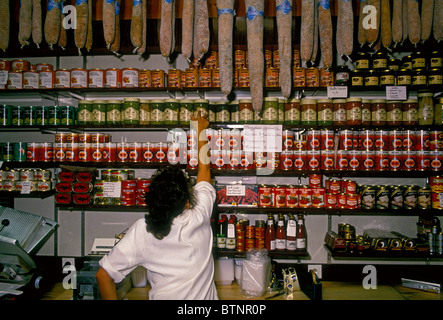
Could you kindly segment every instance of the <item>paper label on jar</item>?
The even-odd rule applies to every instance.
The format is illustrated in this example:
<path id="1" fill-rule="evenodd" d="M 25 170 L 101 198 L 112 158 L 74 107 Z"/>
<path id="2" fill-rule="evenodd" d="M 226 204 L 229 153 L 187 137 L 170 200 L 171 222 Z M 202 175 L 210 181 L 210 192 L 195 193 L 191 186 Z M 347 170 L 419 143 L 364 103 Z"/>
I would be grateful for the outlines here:
<path id="1" fill-rule="evenodd" d="M 240 121 L 253 121 L 254 117 L 254 112 L 252 110 L 248 109 L 243 109 L 239 111 L 239 117 Z"/>
<path id="2" fill-rule="evenodd" d="M 387 115 L 386 110 L 384 109 L 379 109 L 372 112 L 372 121 L 386 121 Z"/>
<path id="3" fill-rule="evenodd" d="M 230 114 L 228 110 L 223 110 L 221 111 L 216 113 L 216 121 L 219 122 L 229 122 L 230 120 Z"/>
<path id="4" fill-rule="evenodd" d="M 152 109 L 151 114 L 151 121 L 156 122 L 164 121 L 163 120 L 163 112 L 161 110 L 157 109 Z"/>
<path id="5" fill-rule="evenodd" d="M 285 112 L 285 117 L 286 121 L 299 121 L 300 119 L 300 111 L 298 109 L 294 108 L 291 109 Z"/>
<path id="6" fill-rule="evenodd" d="M 302 112 L 302 121 L 316 121 L 317 117 L 317 114 L 315 110 L 308 108 L 307 110 L 303 111 Z"/>
<path id="7" fill-rule="evenodd" d="M 120 121 L 121 119 L 121 112 L 117 109 L 113 109 L 107 112 L 107 121 Z"/>
<path id="8" fill-rule="evenodd" d="M 86 122 L 91 121 L 91 112 L 86 109 L 81 109 L 78 113 L 78 120 L 81 122 Z"/>
<path id="9" fill-rule="evenodd" d="M 136 109 L 132 107 L 129 107 L 124 110 L 124 119 L 127 120 L 139 120 L 139 110 Z"/>
<path id="10" fill-rule="evenodd" d="M 403 117 L 401 109 L 397 108 L 392 110 L 387 113 L 387 118 L 389 122 L 395 122 L 402 121 Z"/>
<path id="11" fill-rule="evenodd" d="M 163 115 L 164 119 L 164 121 L 177 121 L 178 119 L 178 112 L 168 108 L 166 108 Z"/>
<path id="12" fill-rule="evenodd" d="M 94 109 L 92 112 L 92 121 L 95 122 L 105 122 L 105 116 L 106 116 L 105 112 L 99 111 L 101 110 Z"/>
<path id="13" fill-rule="evenodd" d="M 22 76 L 24 77 L 23 82 L 23 88 L 28 89 L 26 88 L 34 89 L 38 89 L 39 83 L 39 79 L 38 74 L 32 73 L 26 73 Z"/>
<path id="14" fill-rule="evenodd" d="M 150 122 L 151 116 L 151 111 L 141 108 L 140 111 L 140 122 Z"/>
<path id="15" fill-rule="evenodd" d="M 371 110 L 367 108 L 363 108 L 362 111 L 362 121 L 365 122 L 370 122 L 371 120 Z"/>
<path id="16" fill-rule="evenodd" d="M 183 107 L 181 108 L 180 109 L 180 122 L 185 121 L 190 121 L 192 112 L 187 109 Z"/>
<path id="17" fill-rule="evenodd" d="M 410 109 L 408 110 L 403 112 L 403 118 L 402 116 L 403 121 L 410 122 L 414 122 L 418 121 L 418 110 L 416 109 Z"/>
<path id="18" fill-rule="evenodd" d="M 332 121 L 333 119 L 333 111 L 329 108 L 327 108 L 323 110 L 318 112 L 318 121 Z"/>

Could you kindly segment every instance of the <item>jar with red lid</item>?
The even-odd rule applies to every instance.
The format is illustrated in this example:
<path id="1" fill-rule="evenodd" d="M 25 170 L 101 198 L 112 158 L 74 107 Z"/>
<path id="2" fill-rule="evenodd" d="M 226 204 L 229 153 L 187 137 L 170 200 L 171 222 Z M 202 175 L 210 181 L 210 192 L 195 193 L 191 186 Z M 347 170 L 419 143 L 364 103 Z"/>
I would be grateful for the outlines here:
<path id="1" fill-rule="evenodd" d="M 371 112 L 371 116 L 372 120 L 371 121 L 372 125 L 385 125 L 387 120 L 387 109 L 386 100 L 384 99 L 374 99 L 376 100 L 372 100 Z"/>
<path id="2" fill-rule="evenodd" d="M 390 125 L 401 125 L 403 122 L 403 106 L 402 101 L 388 101 L 387 104 L 387 124 Z"/>
<path id="3" fill-rule="evenodd" d="M 346 125 L 346 117 L 347 113 L 346 108 L 346 99 L 335 99 L 337 100 L 333 100 L 333 125 Z"/>
<path id="4" fill-rule="evenodd" d="M 346 101 L 346 124 L 350 126 L 359 125 L 363 124 L 362 123 L 362 117 L 361 108 L 362 102 L 361 104 L 362 99 L 360 98 L 356 98 L 352 97 L 354 98 L 348 98 Z"/>

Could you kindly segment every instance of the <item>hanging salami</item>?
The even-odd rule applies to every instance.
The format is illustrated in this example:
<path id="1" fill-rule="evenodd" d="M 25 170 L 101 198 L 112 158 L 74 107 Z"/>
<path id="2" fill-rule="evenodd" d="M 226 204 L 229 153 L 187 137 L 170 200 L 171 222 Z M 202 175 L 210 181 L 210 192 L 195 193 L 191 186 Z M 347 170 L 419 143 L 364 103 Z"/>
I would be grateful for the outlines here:
<path id="1" fill-rule="evenodd" d="M 223 94 L 227 95 L 231 92 L 233 84 L 233 38 L 234 8 L 234 0 L 217 0 L 218 24 L 219 57 L 220 83 L 221 90 Z"/>
<path id="2" fill-rule="evenodd" d="M 192 56 L 194 24 L 194 0 L 183 0 L 182 17 L 182 44 L 181 48 L 184 58 L 190 61 Z"/>

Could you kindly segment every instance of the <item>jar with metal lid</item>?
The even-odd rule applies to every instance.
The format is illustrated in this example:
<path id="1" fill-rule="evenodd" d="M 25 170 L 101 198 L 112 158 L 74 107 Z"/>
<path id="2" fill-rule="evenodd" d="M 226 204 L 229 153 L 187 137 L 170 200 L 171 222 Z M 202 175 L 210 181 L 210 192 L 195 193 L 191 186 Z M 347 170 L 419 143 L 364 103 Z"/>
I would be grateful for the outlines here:
<path id="1" fill-rule="evenodd" d="M 268 97 L 267 97 L 263 99 L 264 101 L 263 105 L 262 122 L 265 124 L 277 124 L 278 122 L 278 98 Z"/>
<path id="2" fill-rule="evenodd" d="M 375 69 L 370 69 L 365 72 L 365 86 L 366 88 L 377 89 L 379 86 L 379 72 Z"/>
<path id="3" fill-rule="evenodd" d="M 440 54 L 439 51 L 433 51 L 430 56 L 429 67 L 430 68 L 443 68 L 443 55 Z"/>
<path id="4" fill-rule="evenodd" d="M 362 99 L 362 124 L 363 126 L 367 126 L 371 125 L 371 100 L 367 99 Z"/>
<path id="5" fill-rule="evenodd" d="M 402 59 L 402 67 L 403 69 L 412 70 L 412 59 L 411 55 L 407 55 L 409 56 L 404 56 Z"/>
<path id="6" fill-rule="evenodd" d="M 364 86 L 364 78 L 363 71 L 356 69 L 351 72 L 351 83 L 352 87 L 360 88 Z"/>
<path id="7" fill-rule="evenodd" d="M 412 69 L 422 68 L 426 69 L 426 57 L 424 53 L 422 52 L 415 52 L 411 54 Z"/>
<path id="8" fill-rule="evenodd" d="M 427 80 L 429 89 L 433 90 L 434 89 L 438 90 L 442 88 L 443 88 L 443 68 L 433 68 L 428 71 Z"/>
<path id="9" fill-rule="evenodd" d="M 411 72 L 409 69 L 403 68 L 396 72 L 396 82 L 397 86 L 410 86 L 412 82 Z"/>
<path id="10" fill-rule="evenodd" d="M 332 125 L 333 123 L 333 111 L 332 100 L 330 99 L 318 99 L 317 102 L 318 119 L 317 120 L 318 125 Z"/>
<path id="11" fill-rule="evenodd" d="M 434 112 L 434 124 L 437 125 L 443 125 L 443 98 L 440 98 L 436 104 L 435 103 Z"/>
<path id="12" fill-rule="evenodd" d="M 335 73 L 335 85 L 338 86 L 348 86 L 350 83 L 350 72 L 347 66 L 343 65 L 339 66 L 338 66 Z"/>
<path id="13" fill-rule="evenodd" d="M 106 106 L 106 123 L 112 125 L 120 125 L 122 124 L 121 117 L 121 112 L 122 104 L 120 100 L 108 100 Z"/>
<path id="14" fill-rule="evenodd" d="M 252 105 L 252 101 L 248 99 L 243 99 L 239 100 L 239 123 L 244 124 L 250 124 L 254 122 L 254 110 Z"/>
<path id="15" fill-rule="evenodd" d="M 388 69 L 392 70 L 393 71 L 398 71 L 401 67 L 402 64 L 400 60 L 392 58 L 388 62 Z"/>
<path id="16" fill-rule="evenodd" d="M 123 114 L 122 118 L 122 122 L 123 124 L 132 125 L 138 125 L 139 123 L 140 98 L 125 98 L 123 102 L 122 109 Z"/>
<path id="17" fill-rule="evenodd" d="M 391 101 L 387 101 L 387 125 L 401 125 L 403 122 L 403 106 L 402 101 L 398 101 L 390 100 Z"/>
<path id="18" fill-rule="evenodd" d="M 215 101 L 209 101 L 208 112 L 208 119 L 210 123 L 215 123 L 216 121 L 216 105 Z"/>
<path id="19" fill-rule="evenodd" d="M 163 121 L 165 125 L 177 125 L 179 122 L 179 100 L 175 99 L 165 99 L 163 104 L 164 108 L 163 117 Z"/>
<path id="20" fill-rule="evenodd" d="M 231 101 L 229 105 L 230 107 L 230 122 L 235 124 L 239 123 L 239 101 L 237 100 L 233 100 L 235 101 Z"/>
<path id="21" fill-rule="evenodd" d="M 278 99 L 278 123 L 283 124 L 284 122 L 285 110 L 285 106 L 286 100 L 284 99 Z"/>
<path id="22" fill-rule="evenodd" d="M 156 100 L 151 100 L 151 124 L 154 125 L 163 125 L 164 123 L 164 101 L 160 99 Z"/>
<path id="23" fill-rule="evenodd" d="M 333 125 L 346 125 L 346 117 L 347 113 L 346 106 L 346 99 L 334 99 L 333 102 Z"/>
<path id="24" fill-rule="evenodd" d="M 79 100 L 78 103 L 78 124 L 81 125 L 87 125 L 91 124 L 92 120 L 92 101 L 84 100 Z"/>
<path id="25" fill-rule="evenodd" d="M 285 124 L 288 125 L 296 125 L 300 124 L 301 117 L 300 100 L 301 99 L 289 99 L 285 105 Z"/>
<path id="26" fill-rule="evenodd" d="M 315 99 L 301 99 L 301 124 L 304 125 L 317 125 L 317 104 Z"/>
<path id="27" fill-rule="evenodd" d="M 417 68 L 412 71 L 411 83 L 412 89 L 417 90 L 426 89 L 427 83 L 427 71 L 423 68 Z"/>
<path id="28" fill-rule="evenodd" d="M 418 123 L 418 99 L 409 99 L 405 101 L 403 101 L 403 115 L 402 117 L 403 125 L 417 125 Z"/>
<path id="29" fill-rule="evenodd" d="M 189 99 L 181 99 L 179 103 L 180 110 L 179 119 L 179 123 L 182 125 L 189 125 L 190 121 L 191 121 L 191 117 L 194 113 L 194 105 L 193 100 Z M 152 120 L 152 112 L 151 113 L 151 122 Z M 152 106 L 151 105 L 151 109 L 152 111 Z M 215 122 L 215 120 L 211 122 Z"/>
<path id="30" fill-rule="evenodd" d="M 225 124 L 230 123 L 230 106 L 228 101 L 224 100 L 221 100 L 216 102 L 216 123 L 221 124 Z"/>
<path id="31" fill-rule="evenodd" d="M 381 50 L 376 53 L 375 54 L 372 60 L 372 69 L 381 70 L 388 68 L 388 55 L 383 51 Z"/>
<path id="32" fill-rule="evenodd" d="M 194 116 L 196 117 L 199 111 L 200 111 L 202 116 L 208 115 L 209 113 L 209 100 L 205 99 L 197 99 L 195 100 L 194 101 Z"/>
<path id="33" fill-rule="evenodd" d="M 384 69 L 386 70 L 382 70 L 379 79 L 379 85 L 382 87 L 391 86 L 395 86 L 396 82 L 395 81 L 395 72 L 390 69 Z"/>
<path id="34" fill-rule="evenodd" d="M 102 125 L 106 124 L 106 101 L 104 100 L 94 100 L 92 103 L 92 119 L 91 123 L 94 125 Z"/>
<path id="35" fill-rule="evenodd" d="M 419 125 L 432 125 L 434 121 L 434 105 L 433 98 L 434 94 L 430 92 L 423 92 L 417 94 L 418 98 L 418 117 Z"/>
<path id="36" fill-rule="evenodd" d="M 362 120 L 361 107 L 361 103 L 362 99 L 361 98 L 351 97 L 353 98 L 348 98 L 346 101 L 346 111 L 347 109 L 346 118 L 346 124 L 349 126 L 361 125 Z"/>
<path id="37" fill-rule="evenodd" d="M 387 109 L 386 100 L 384 99 L 374 99 L 373 101 L 372 99 L 371 113 L 371 117 L 372 125 L 385 125 L 387 120 Z"/>
<path id="38" fill-rule="evenodd" d="M 355 61 L 355 65 L 357 70 L 365 70 L 370 68 L 370 56 L 368 53 L 364 52 L 360 52 L 356 54 L 358 55 L 358 56 Z"/>
<path id="39" fill-rule="evenodd" d="M 150 100 L 140 100 L 140 117 L 139 124 L 142 125 L 148 125 L 150 124 L 151 112 Z"/>

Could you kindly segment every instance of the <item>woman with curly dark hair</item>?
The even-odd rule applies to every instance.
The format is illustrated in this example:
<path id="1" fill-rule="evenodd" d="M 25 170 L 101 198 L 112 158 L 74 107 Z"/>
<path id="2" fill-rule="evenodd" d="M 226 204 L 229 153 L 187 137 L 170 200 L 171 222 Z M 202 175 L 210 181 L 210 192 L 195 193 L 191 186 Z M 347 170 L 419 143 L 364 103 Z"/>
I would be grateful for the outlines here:
<path id="1" fill-rule="evenodd" d="M 177 300 L 190 299 L 218 299 L 217 293 L 213 279 L 214 271 L 214 263 L 212 255 L 212 232 L 210 224 L 210 220 L 216 195 L 214 187 L 210 183 L 211 178 L 208 151 L 205 130 L 209 124 L 208 120 L 199 113 L 196 119 L 192 118 L 194 124 L 197 128 L 199 162 L 196 183 L 192 189 L 189 179 L 181 169 L 174 166 L 170 166 L 157 170 L 151 180 L 150 190 L 146 196 L 148 212 L 143 219 L 139 219 L 128 231 L 121 241 L 115 246 L 111 252 L 100 260 L 100 267 L 97 273 L 97 279 L 102 299 L 117 299 L 117 295 L 115 283 L 122 281 L 128 274 L 138 266 L 145 266 L 151 288 L 149 294 L 149 299 L 173 299 Z"/>

